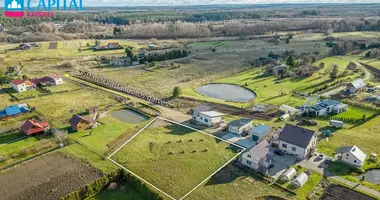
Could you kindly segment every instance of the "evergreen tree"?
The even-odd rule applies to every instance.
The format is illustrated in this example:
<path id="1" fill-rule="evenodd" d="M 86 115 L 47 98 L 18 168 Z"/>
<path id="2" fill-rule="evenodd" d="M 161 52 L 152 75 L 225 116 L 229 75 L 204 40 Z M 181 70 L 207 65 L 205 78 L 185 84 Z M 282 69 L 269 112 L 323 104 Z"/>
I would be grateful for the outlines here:
<path id="1" fill-rule="evenodd" d="M 174 87 L 172 95 L 174 97 L 178 97 L 181 93 L 181 89 L 177 86 L 175 87 Z"/>
<path id="2" fill-rule="evenodd" d="M 292 56 L 289 56 L 286 61 L 286 64 L 291 67 L 294 67 L 295 66 L 295 62 Z"/>

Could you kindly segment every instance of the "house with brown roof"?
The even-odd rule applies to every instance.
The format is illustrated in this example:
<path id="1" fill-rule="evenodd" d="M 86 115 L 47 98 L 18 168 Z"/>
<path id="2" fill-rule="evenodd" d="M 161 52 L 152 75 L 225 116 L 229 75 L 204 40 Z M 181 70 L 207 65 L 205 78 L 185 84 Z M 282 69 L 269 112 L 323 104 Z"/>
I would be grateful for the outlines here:
<path id="1" fill-rule="evenodd" d="M 31 81 L 27 80 L 17 79 L 13 80 L 12 79 L 11 84 L 13 89 L 20 93 L 21 92 L 25 92 L 36 87 L 36 84 Z"/>
<path id="2" fill-rule="evenodd" d="M 50 86 L 63 84 L 63 80 L 62 76 L 61 76 L 57 74 L 50 74 L 50 75 L 43 77 L 39 78 L 35 78 L 31 80 L 31 81 L 37 85 L 46 86 Z"/>
<path id="3" fill-rule="evenodd" d="M 79 115 L 74 115 L 69 121 L 70 124 L 73 129 L 79 132 L 83 131 L 87 129 L 95 123 L 95 120 L 89 118 L 83 117 Z"/>
<path id="4" fill-rule="evenodd" d="M 49 123 L 45 121 L 43 122 L 39 122 L 35 120 L 27 120 L 21 127 L 21 131 L 27 136 L 35 134 L 44 133 L 44 131 L 50 129 L 51 127 Z"/>

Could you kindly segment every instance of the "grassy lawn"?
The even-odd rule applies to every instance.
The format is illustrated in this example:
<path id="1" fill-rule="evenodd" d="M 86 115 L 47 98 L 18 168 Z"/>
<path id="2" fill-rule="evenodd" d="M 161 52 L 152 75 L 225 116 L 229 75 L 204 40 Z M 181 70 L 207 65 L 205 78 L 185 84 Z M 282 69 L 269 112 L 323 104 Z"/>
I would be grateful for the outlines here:
<path id="1" fill-rule="evenodd" d="M 127 200 L 147 200 L 148 198 L 144 196 L 144 195 L 140 193 L 128 183 L 121 183 L 118 188 L 114 190 L 108 189 L 109 188 L 104 189 L 94 196 L 88 199 L 91 200 L 122 200 L 120 199 Z"/>
<path id="2" fill-rule="evenodd" d="M 93 106 L 97 106 L 102 107 L 117 103 L 112 97 L 102 92 L 85 89 L 64 93 L 54 94 L 32 99 L 30 99 L 23 101 L 36 108 L 37 111 L 44 115 L 44 117 L 56 126 L 60 128 L 69 126 L 68 120 L 72 117 L 73 114 L 84 112 L 86 108 Z"/>
<path id="3" fill-rule="evenodd" d="M 175 198 L 180 198 L 201 182 L 238 153 L 226 148 L 230 145 L 224 142 L 218 141 L 212 137 L 206 135 L 178 125 L 168 123 L 158 119 L 112 157 L 116 161 L 127 168 Z"/>
<path id="4" fill-rule="evenodd" d="M 70 91 L 75 90 L 83 88 L 77 84 L 72 83 L 67 81 L 64 81 L 64 83 L 60 85 L 52 86 L 45 88 L 51 91 L 53 93 L 65 91 Z"/>
<path id="5" fill-rule="evenodd" d="M 4 90 L 0 88 L 0 109 L 2 109 L 6 106 L 8 106 L 12 104 L 11 100 L 10 102 L 10 97 Z"/>
<path id="6" fill-rule="evenodd" d="M 17 139 L 24 137 L 24 136 L 25 135 L 20 132 L 14 132 L 10 133 L 0 134 L 0 145 L 3 145 L 7 143 L 11 142 Z"/>
<path id="7" fill-rule="evenodd" d="M 103 118 L 99 121 L 102 125 L 96 128 L 87 130 L 82 132 L 75 132 L 70 134 L 70 137 L 77 140 L 101 154 L 104 154 L 109 148 L 107 144 L 121 135 L 127 132 L 131 135 L 141 129 L 144 125 L 148 123 L 148 121 L 141 122 L 140 124 L 127 124 L 120 121 L 110 116 L 106 116 L 108 117 Z M 93 135 L 88 135 L 90 131 Z"/>
<path id="8" fill-rule="evenodd" d="M 364 108 L 359 107 L 351 105 L 349 105 L 348 110 L 337 115 L 335 115 L 336 117 L 351 118 L 362 118 L 364 114 L 367 118 L 377 113 L 376 111 L 371 110 Z"/>
<path id="9" fill-rule="evenodd" d="M 12 88 L 7 88 L 6 90 L 10 93 L 16 97 L 20 99 L 31 98 L 35 98 L 40 96 L 41 94 L 41 92 L 36 89 L 32 89 L 25 92 L 23 92 L 19 93 Z"/>

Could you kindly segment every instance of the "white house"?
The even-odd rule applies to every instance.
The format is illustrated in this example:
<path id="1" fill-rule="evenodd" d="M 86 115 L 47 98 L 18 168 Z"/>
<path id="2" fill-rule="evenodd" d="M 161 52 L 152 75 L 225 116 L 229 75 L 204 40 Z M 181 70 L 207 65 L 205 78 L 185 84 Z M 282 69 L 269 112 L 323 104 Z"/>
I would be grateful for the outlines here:
<path id="1" fill-rule="evenodd" d="M 248 132 L 252 127 L 252 119 L 244 118 L 242 118 L 238 120 L 235 120 L 229 123 L 228 128 L 229 132 L 241 135 L 244 132 Z"/>
<path id="2" fill-rule="evenodd" d="M 125 66 L 130 64 L 131 60 L 129 57 L 121 57 L 119 58 L 112 58 L 109 62 L 110 65 L 115 66 Z"/>
<path id="3" fill-rule="evenodd" d="M 334 113 L 339 114 L 339 113 L 347 111 L 348 107 L 348 105 L 335 100 L 327 99 L 319 101 L 313 106 L 309 109 L 309 113 L 310 113 L 315 116 L 322 116 L 327 115 L 331 113 Z"/>
<path id="4" fill-rule="evenodd" d="M 212 126 L 216 123 L 218 123 L 222 121 L 222 116 L 225 114 L 215 111 L 205 111 L 201 112 L 198 112 L 200 113 L 196 116 L 193 116 L 193 119 L 198 123 L 206 125 L 211 127 Z"/>
<path id="5" fill-rule="evenodd" d="M 279 150 L 280 150 L 288 154 L 295 155 L 298 159 L 302 160 L 306 158 L 312 153 L 315 151 L 316 147 L 317 136 L 314 131 L 297 126 L 289 124 L 286 124 L 282 131 L 280 132 L 279 137 Z"/>
<path id="6" fill-rule="evenodd" d="M 361 168 L 364 163 L 367 157 L 367 155 L 363 152 L 356 146 L 344 146 L 346 147 L 342 147 L 337 150 L 336 153 L 340 154 L 340 160 L 343 162 L 356 167 Z"/>
<path id="7" fill-rule="evenodd" d="M 366 86 L 366 85 L 363 79 L 357 79 L 353 81 L 348 84 L 346 88 L 346 92 L 351 94 L 354 93 L 355 93 Z"/>
<path id="8" fill-rule="evenodd" d="M 27 80 L 16 79 L 12 81 L 11 82 L 12 88 L 18 92 L 21 93 L 19 92 L 24 92 L 34 88 L 37 86 L 32 82 Z"/>
<path id="9" fill-rule="evenodd" d="M 270 145 L 268 141 L 264 140 L 249 150 L 245 151 L 247 152 L 242 153 L 241 159 L 241 163 L 249 167 L 258 171 L 260 170 L 264 170 L 264 171 L 268 168 L 271 163 L 271 162 L 273 155 L 270 150 Z"/>
<path id="10" fill-rule="evenodd" d="M 63 80 L 62 76 L 61 76 L 57 74 L 50 74 L 49 77 L 53 79 L 56 86 L 57 85 L 63 84 Z"/>

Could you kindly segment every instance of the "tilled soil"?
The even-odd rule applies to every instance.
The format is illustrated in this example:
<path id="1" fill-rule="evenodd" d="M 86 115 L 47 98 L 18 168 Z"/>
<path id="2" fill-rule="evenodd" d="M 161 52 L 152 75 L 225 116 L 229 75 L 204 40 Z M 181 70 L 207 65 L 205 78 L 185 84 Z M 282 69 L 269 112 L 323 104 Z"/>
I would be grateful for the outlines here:
<path id="1" fill-rule="evenodd" d="M 101 172 L 97 170 L 68 157 L 61 153 L 53 153 L 31 161 L 7 171 L 0 173 L 0 200 L 18 200 L 23 199 L 28 200 L 32 199 L 47 200 L 59 199 L 63 196 L 82 187 L 98 178 L 102 176 Z"/>
<path id="2" fill-rule="evenodd" d="M 360 193 L 348 188 L 341 186 L 332 184 L 327 187 L 327 188 L 320 199 L 323 200 L 373 200 L 375 199 L 364 194 Z"/>

